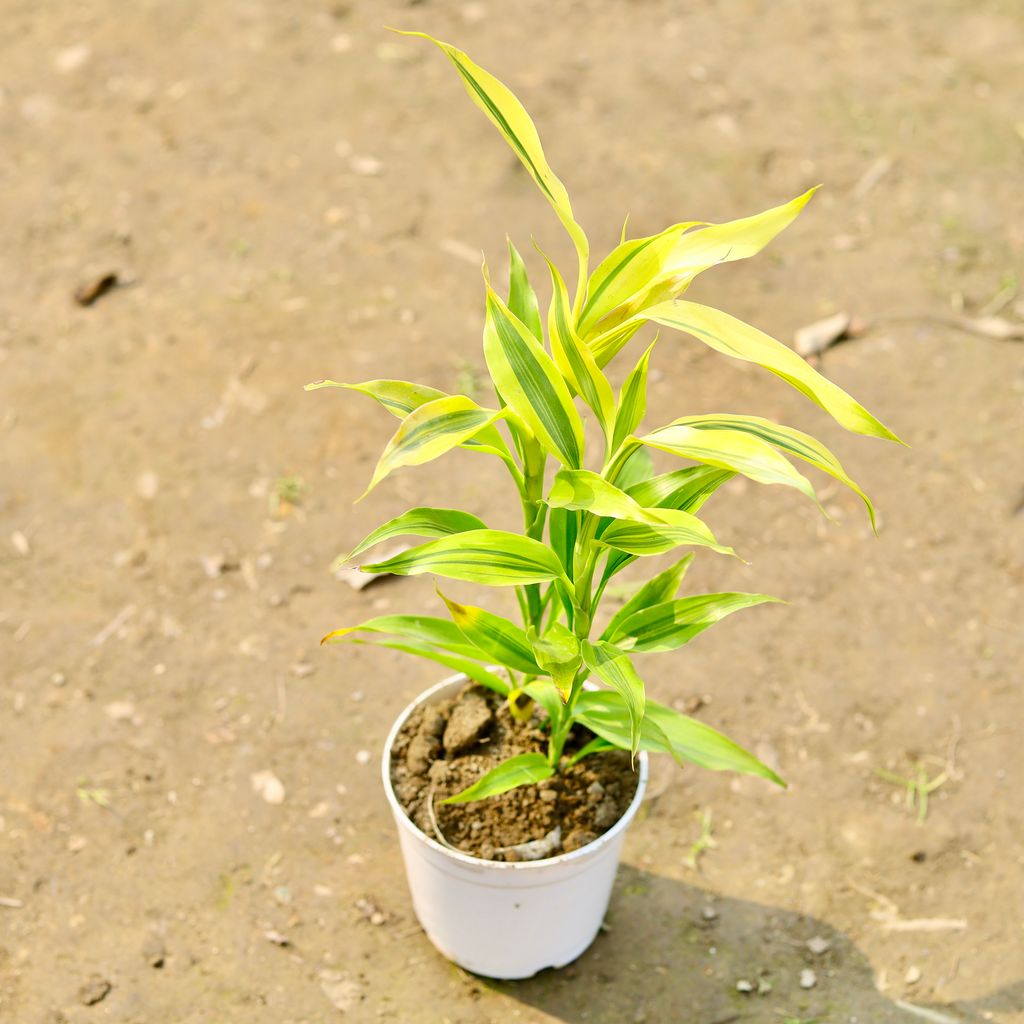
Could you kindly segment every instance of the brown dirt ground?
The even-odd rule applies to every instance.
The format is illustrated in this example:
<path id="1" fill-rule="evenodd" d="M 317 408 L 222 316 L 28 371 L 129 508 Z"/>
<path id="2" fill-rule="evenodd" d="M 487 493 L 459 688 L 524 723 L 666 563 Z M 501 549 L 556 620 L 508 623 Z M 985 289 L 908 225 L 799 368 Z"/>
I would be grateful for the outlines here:
<path id="1" fill-rule="evenodd" d="M 1024 262 L 1023 22 L 1019 0 L 817 2 L 317 3 L 225 2 L 47 4 L 5 0 L 0 43 L 0 192 L 4 229 L 0 320 L 0 1019 L 18 1024 L 380 1021 L 453 1022 L 1000 1021 L 1024 1021 L 1024 762 L 1021 751 L 1024 350 L 909 317 L 983 305 Z M 499 263 L 506 229 L 564 255 L 557 223 L 437 54 L 381 32 L 388 22 L 452 37 L 524 96 L 598 249 L 613 243 L 626 210 L 637 234 L 686 218 L 727 219 L 783 200 L 820 180 L 828 187 L 764 257 L 704 276 L 692 293 L 788 339 L 799 325 L 844 308 L 875 323 L 872 332 L 827 354 L 825 369 L 910 441 L 910 451 L 847 437 L 782 383 L 667 336 L 656 353 L 651 422 L 689 411 L 755 411 L 810 428 L 834 445 L 883 510 L 882 537 L 873 540 L 854 496 L 826 488 L 834 526 L 794 496 L 739 485 L 708 510 L 714 527 L 752 563 L 699 557 L 692 585 L 775 592 L 792 603 L 736 616 L 676 656 L 647 659 L 650 692 L 665 701 L 709 694 L 702 716 L 782 766 L 791 790 L 656 763 L 644 818 L 632 827 L 605 934 L 573 968 L 516 984 L 483 984 L 440 959 L 413 922 L 376 755 L 393 717 L 439 673 L 372 648 L 317 650 L 322 632 L 380 611 L 438 607 L 429 579 L 386 582 L 357 594 L 327 574 L 329 559 L 378 521 L 411 504 L 461 500 L 496 526 L 515 522 L 494 474 L 467 455 L 398 476 L 353 508 L 392 422 L 357 395 L 301 392 L 306 380 L 403 375 L 447 388 L 468 387 L 481 369 L 479 249 Z M 920 825 L 876 768 L 907 772 L 918 759 L 949 773 Z M 83 310 L 69 299 L 79 283 L 113 268 L 133 282 Z M 299 507 L 275 507 L 270 495 L 285 476 L 306 482 Z M 716 845 L 688 867 L 702 812 L 711 812 Z M 281 804 L 254 793 L 250 776 L 266 770 L 284 783 Z M 113 987 L 91 1006 L 78 994 L 95 974 Z M 856 185 L 884 157 L 892 166 L 867 193 Z M 908 921 L 962 919 L 963 929 L 926 931 Z M 744 997 L 735 984 L 761 978 L 772 991 Z M 227 571 L 211 579 L 200 560 L 223 555 Z M 818 934 L 832 947 L 817 958 L 803 944 Z"/>

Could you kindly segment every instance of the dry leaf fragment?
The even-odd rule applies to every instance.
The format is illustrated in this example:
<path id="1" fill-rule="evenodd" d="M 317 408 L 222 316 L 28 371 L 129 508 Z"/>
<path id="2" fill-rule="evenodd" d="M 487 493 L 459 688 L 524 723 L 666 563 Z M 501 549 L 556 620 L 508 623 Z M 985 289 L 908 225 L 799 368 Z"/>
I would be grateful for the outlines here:
<path id="1" fill-rule="evenodd" d="M 965 331 L 996 340 L 1024 340 L 1024 324 L 1018 324 L 997 316 L 985 316 L 973 317 L 959 316 L 953 318 L 953 323 L 960 328 Z"/>
<path id="2" fill-rule="evenodd" d="M 845 312 L 840 312 L 800 328 L 796 333 L 794 339 L 794 347 L 798 354 L 805 358 L 820 354 L 837 342 L 861 336 L 867 330 L 867 325 L 861 320 Z"/>

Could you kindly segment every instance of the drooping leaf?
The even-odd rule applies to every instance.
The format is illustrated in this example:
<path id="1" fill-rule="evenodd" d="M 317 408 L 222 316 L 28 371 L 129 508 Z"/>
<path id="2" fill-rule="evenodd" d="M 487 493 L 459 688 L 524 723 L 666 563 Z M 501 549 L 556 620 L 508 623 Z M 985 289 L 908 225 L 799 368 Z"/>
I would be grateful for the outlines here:
<path id="1" fill-rule="evenodd" d="M 352 637 L 351 642 L 358 644 L 369 644 L 410 654 L 443 665 L 461 673 L 499 694 L 506 697 L 510 690 L 508 682 L 477 661 L 412 640 L 403 641 L 399 640 L 379 639 L 365 640 Z"/>
<path id="2" fill-rule="evenodd" d="M 641 505 L 651 508 L 659 507 L 680 509 L 696 514 L 707 499 L 724 483 L 736 474 L 713 466 L 699 465 L 662 474 L 642 481 L 626 489 L 628 494 Z"/>
<path id="3" fill-rule="evenodd" d="M 694 557 L 694 553 L 688 553 L 668 568 L 644 583 L 637 591 L 613 616 L 601 635 L 601 639 L 613 641 L 618 637 L 620 624 L 640 610 L 672 600 L 677 593 L 682 580 Z"/>
<path id="4" fill-rule="evenodd" d="M 657 338 L 647 349 L 622 386 L 616 410 L 613 437 L 610 450 L 615 451 L 629 435 L 633 433 L 644 417 L 646 410 L 646 393 L 649 358 Z"/>
<path id="5" fill-rule="evenodd" d="M 582 462 L 584 445 L 582 425 L 566 385 L 556 366 L 530 331 L 508 308 L 488 284 L 484 336 L 484 354 L 490 373 L 499 393 L 546 449 L 571 468 L 578 468 Z"/>
<path id="6" fill-rule="evenodd" d="M 552 281 L 552 298 L 548 319 L 548 330 L 554 360 L 562 375 L 595 413 L 606 438 L 610 438 L 615 418 L 615 400 L 610 384 L 602 371 L 597 365 L 590 351 L 577 334 L 573 319 L 568 292 L 564 281 L 556 266 L 545 255 Z"/>
<path id="7" fill-rule="evenodd" d="M 504 415 L 503 411 L 482 408 L 469 398 L 458 395 L 433 400 L 422 405 L 405 417 L 379 459 L 364 497 L 384 478 L 398 467 L 423 464 L 458 446 L 492 424 Z"/>
<path id="8" fill-rule="evenodd" d="M 535 630 L 531 629 L 529 635 L 536 661 L 543 671 L 550 676 L 563 700 L 568 700 L 574 678 L 582 660 L 578 638 L 560 622 L 553 622 L 543 636 L 538 636 Z"/>
<path id="9" fill-rule="evenodd" d="M 487 529 L 486 524 L 475 515 L 454 509 L 418 507 L 409 510 L 372 531 L 351 551 L 337 559 L 335 565 L 339 565 L 350 560 L 376 544 L 396 536 L 439 537 L 477 529 Z"/>
<path id="10" fill-rule="evenodd" d="M 810 482 L 792 466 L 790 462 L 769 444 L 757 437 L 730 430 L 703 430 L 690 426 L 674 423 L 638 438 L 641 443 L 703 464 L 739 473 L 763 484 L 780 484 L 796 488 L 816 502 L 815 492 Z"/>
<path id="11" fill-rule="evenodd" d="M 581 647 L 583 658 L 588 668 L 607 685 L 612 687 L 622 699 L 629 716 L 630 736 L 630 750 L 634 757 L 640 745 L 641 725 L 645 711 L 645 690 L 644 685 L 626 653 L 610 643 L 604 641 L 590 642 L 585 640 Z"/>
<path id="12" fill-rule="evenodd" d="M 307 391 L 328 387 L 333 387 L 360 392 L 373 398 L 384 408 L 400 419 L 404 418 L 415 409 L 428 402 L 447 397 L 446 393 L 435 388 L 399 380 L 381 379 L 352 384 L 328 380 L 321 380 L 305 385 Z"/>
<path id="13" fill-rule="evenodd" d="M 565 576 L 556 555 L 546 545 L 527 537 L 498 530 L 476 530 L 443 538 L 418 546 L 385 561 L 360 567 L 367 572 L 412 575 L 431 573 L 444 577 L 495 586 L 507 586 L 543 582 Z"/>
<path id="14" fill-rule="evenodd" d="M 441 597 L 445 602 L 455 625 L 469 642 L 482 650 L 499 663 L 515 670 L 533 675 L 541 675 L 541 669 L 534 657 L 530 640 L 522 629 L 503 617 L 474 606 L 464 605 L 449 599 L 442 592 Z"/>
<path id="15" fill-rule="evenodd" d="M 599 516 L 644 523 L 662 523 L 666 521 L 656 510 L 645 509 L 621 490 L 596 473 L 586 470 L 562 470 L 555 476 L 547 501 L 554 508 L 566 508 L 586 511 Z"/>
<path id="16" fill-rule="evenodd" d="M 791 384 L 827 412 L 841 425 L 852 432 L 897 441 L 901 440 L 842 389 L 815 370 L 793 350 L 753 327 L 721 311 L 689 301 L 679 300 L 660 304 L 637 314 L 637 319 L 652 321 L 687 333 L 715 350 L 747 362 L 755 363 Z M 597 341 L 593 350 L 599 364 Z"/>
<path id="17" fill-rule="evenodd" d="M 508 308 L 531 332 L 538 342 L 543 342 L 542 325 L 537 297 L 529 281 L 525 264 L 510 238 L 508 242 L 509 256 L 509 291 Z"/>
<path id="18" fill-rule="evenodd" d="M 655 752 L 667 752 L 699 766 L 712 770 L 730 770 L 763 777 L 782 786 L 786 785 L 777 774 L 740 746 L 709 726 L 648 699 L 641 728 L 640 749 Z M 585 691 L 579 696 L 574 717 L 593 732 L 621 748 L 629 749 L 631 721 L 626 704 L 618 693 L 600 690 Z"/>
<path id="19" fill-rule="evenodd" d="M 735 593 L 716 593 L 696 595 L 656 604 L 636 611 L 621 621 L 610 638 L 624 646 L 627 639 L 632 639 L 631 652 L 667 651 L 679 648 L 722 619 L 739 610 L 768 602 L 779 603 L 779 599 L 759 594 Z"/>
<path id="20" fill-rule="evenodd" d="M 357 625 L 334 630 L 322 638 L 321 644 L 335 643 L 353 639 L 353 634 L 360 633 L 387 634 L 444 648 L 456 654 L 481 660 L 486 657 L 486 653 L 467 640 L 464 634 L 451 621 L 433 616 L 417 615 L 386 615 L 373 618 Z"/>
<path id="21" fill-rule="evenodd" d="M 657 514 L 665 521 L 647 523 L 618 520 L 610 524 L 597 539 L 597 543 L 635 555 L 641 556 L 661 554 L 683 544 L 705 547 L 720 553 L 734 555 L 733 549 L 718 544 L 708 526 L 700 519 L 684 511 L 672 509 L 656 509 Z"/>
<path id="22" fill-rule="evenodd" d="M 569 766 L 574 765 L 592 754 L 603 752 L 609 750 L 616 749 L 615 745 L 600 737 L 596 737 L 587 743 L 569 759 Z"/>
<path id="23" fill-rule="evenodd" d="M 683 418 L 674 422 L 704 430 L 717 430 L 722 429 L 746 432 L 793 456 L 797 457 L 838 480 L 854 491 L 865 502 L 873 528 L 875 524 L 875 510 L 869 498 L 854 480 L 850 478 L 837 458 L 831 451 L 813 437 L 796 429 L 781 425 L 759 417 L 724 414 L 711 414 Z"/>
<path id="24" fill-rule="evenodd" d="M 476 782 L 459 793 L 444 800 L 445 804 L 460 804 L 479 800 L 498 795 L 523 785 L 536 783 L 551 777 L 556 770 L 548 763 L 544 755 L 538 752 L 531 752 L 514 756 L 493 768 Z"/>
<path id="25" fill-rule="evenodd" d="M 581 265 L 585 265 L 588 255 L 588 243 L 582 228 L 575 221 L 567 191 L 548 164 L 534 123 L 516 96 L 499 80 L 476 64 L 462 51 L 421 32 L 407 32 L 402 34 L 418 36 L 434 43 L 445 53 L 461 76 L 467 92 L 472 100 L 496 126 L 544 195 L 548 199 L 573 242 L 579 255 Z"/>

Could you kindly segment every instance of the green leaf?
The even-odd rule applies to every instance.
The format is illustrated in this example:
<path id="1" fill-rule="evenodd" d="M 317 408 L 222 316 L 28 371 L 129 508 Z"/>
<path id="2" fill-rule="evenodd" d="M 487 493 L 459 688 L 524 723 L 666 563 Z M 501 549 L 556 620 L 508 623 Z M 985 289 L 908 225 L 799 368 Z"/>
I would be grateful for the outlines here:
<path id="1" fill-rule="evenodd" d="M 643 683 L 625 652 L 605 641 L 590 642 L 585 640 L 582 646 L 582 655 L 587 666 L 595 675 L 619 694 L 628 713 L 630 728 L 630 750 L 634 757 L 639 748 L 642 722 L 645 712 L 645 692 Z"/>
<path id="2" fill-rule="evenodd" d="M 343 564 L 378 543 L 396 536 L 439 537 L 477 529 L 487 529 L 486 524 L 476 516 L 459 510 L 442 508 L 416 507 L 375 529 L 347 554 L 336 559 L 335 566 Z"/>
<path id="3" fill-rule="evenodd" d="M 358 644 L 370 644 L 407 653 L 443 665 L 461 673 L 503 696 L 507 696 L 511 690 L 508 682 L 486 668 L 478 662 L 462 656 L 433 648 L 428 645 L 412 641 L 395 641 L 383 639 L 363 640 L 354 637 L 350 642 Z"/>
<path id="4" fill-rule="evenodd" d="M 620 643 L 629 638 L 634 641 L 630 649 L 634 652 L 669 651 L 679 648 L 722 619 L 739 610 L 768 602 L 782 603 L 776 598 L 759 594 L 735 593 L 716 593 L 697 595 L 664 602 L 636 611 L 620 622 L 612 639 Z"/>
<path id="5" fill-rule="evenodd" d="M 694 558 L 694 553 L 688 553 L 668 568 L 644 583 L 637 591 L 614 615 L 601 635 L 602 640 L 614 641 L 618 638 L 620 625 L 634 613 L 669 600 L 675 597 L 684 576 Z"/>
<path id="6" fill-rule="evenodd" d="M 556 770 L 548 763 L 544 755 L 537 751 L 513 756 L 492 769 L 476 782 L 461 792 L 444 800 L 445 804 L 457 804 L 475 801 L 498 795 L 523 785 L 536 783 L 551 777 Z"/>
<path id="7" fill-rule="evenodd" d="M 649 358 L 657 338 L 647 349 L 622 386 L 615 416 L 614 429 L 611 450 L 616 451 L 626 438 L 636 430 L 646 413 L 646 393 Z"/>
<path id="8" fill-rule="evenodd" d="M 400 419 L 404 419 L 411 412 L 426 403 L 441 398 L 447 397 L 446 393 L 435 388 L 398 380 L 375 380 L 354 384 L 343 383 L 331 380 L 321 380 L 306 385 L 305 390 L 309 391 L 327 387 L 333 387 L 356 391 L 372 397 L 384 408 Z"/>
<path id="9" fill-rule="evenodd" d="M 548 523 L 550 546 L 555 551 L 566 574 L 570 579 L 573 575 L 573 559 L 578 529 L 578 517 L 576 513 L 570 510 L 562 508 L 551 508 Z"/>
<path id="10" fill-rule="evenodd" d="M 841 425 L 852 432 L 897 441 L 901 440 L 842 389 L 817 372 L 793 350 L 753 327 L 721 311 L 689 301 L 678 300 L 657 305 L 638 314 L 637 319 L 648 320 L 683 331 L 712 348 L 740 360 L 757 364 L 786 381 L 825 410 Z"/>
<path id="11" fill-rule="evenodd" d="M 644 480 L 626 489 L 628 494 L 641 505 L 652 508 L 658 507 L 679 509 L 696 514 L 708 498 L 723 484 L 734 477 L 735 473 L 711 466 L 700 465 L 677 470 Z"/>
<path id="12" fill-rule="evenodd" d="M 532 646 L 525 632 L 508 620 L 479 607 L 464 605 L 451 600 L 438 591 L 447 606 L 455 625 L 468 641 L 485 652 L 499 663 L 515 670 L 532 675 L 542 674 L 540 667 L 534 658 Z"/>
<path id="13" fill-rule="evenodd" d="M 421 32 L 404 32 L 400 34 L 422 37 L 437 45 L 446 55 L 459 73 L 469 96 L 499 130 L 544 195 L 548 199 L 573 242 L 579 255 L 581 265 L 585 265 L 588 255 L 588 243 L 582 228 L 575 221 L 567 191 L 548 164 L 534 123 L 518 99 L 502 82 L 470 60 L 463 51 Z"/>
<path id="14" fill-rule="evenodd" d="M 564 707 L 562 699 L 553 681 L 547 677 L 527 682 L 522 689 L 545 710 L 551 722 L 552 729 L 557 729 L 561 723 Z"/>
<path id="15" fill-rule="evenodd" d="M 582 463 L 584 444 L 582 425 L 566 385 L 556 366 L 527 327 L 512 314 L 488 283 L 484 340 L 484 354 L 492 378 L 500 395 L 548 450 L 569 467 L 578 468 Z"/>
<path id="16" fill-rule="evenodd" d="M 653 463 L 649 454 L 643 447 L 638 445 L 617 474 L 615 482 L 619 488 L 634 497 L 632 490 L 635 486 L 651 477 L 654 470 Z M 645 506 L 652 504 L 637 498 L 638 503 Z"/>
<path id="17" fill-rule="evenodd" d="M 564 508 L 587 511 L 594 515 L 635 522 L 660 524 L 666 522 L 656 510 L 645 509 L 625 493 L 599 475 L 587 470 L 562 470 L 556 474 L 546 502 L 554 508 Z"/>
<path id="18" fill-rule="evenodd" d="M 562 375 L 595 413 L 606 439 L 611 437 L 615 416 L 615 401 L 610 384 L 576 331 L 566 285 L 556 266 L 545 256 L 550 270 L 552 285 L 552 298 L 548 319 L 548 331 L 555 363 Z"/>
<path id="19" fill-rule="evenodd" d="M 468 641 L 462 632 L 450 621 L 436 617 L 419 615 L 386 615 L 373 618 L 357 625 L 334 630 L 322 638 L 321 644 L 335 643 L 353 639 L 352 634 L 361 633 L 387 634 L 444 648 L 459 655 L 480 659 L 486 658 L 486 653 Z"/>
<path id="20" fill-rule="evenodd" d="M 558 622 L 553 622 L 544 636 L 539 636 L 531 626 L 529 637 L 536 661 L 545 674 L 550 675 L 563 700 L 568 700 L 574 678 L 582 660 L 578 638 L 566 626 Z"/>
<path id="21" fill-rule="evenodd" d="M 588 756 L 595 753 L 603 752 L 609 750 L 616 749 L 615 745 L 600 737 L 596 737 L 587 743 L 569 759 L 569 766 L 574 765 Z"/>
<path id="22" fill-rule="evenodd" d="M 648 699 L 641 729 L 640 749 L 655 752 L 666 752 L 704 768 L 712 770 L 730 770 L 762 777 L 785 787 L 784 782 L 777 774 L 744 749 L 711 727 Z M 584 690 L 579 696 L 574 717 L 593 732 L 623 749 L 629 749 L 631 721 L 624 699 L 616 692 Z"/>
<path id="23" fill-rule="evenodd" d="M 401 575 L 415 575 L 426 573 L 493 586 L 507 586 L 543 582 L 558 578 L 568 583 L 557 557 L 548 547 L 538 541 L 517 534 L 494 530 L 475 530 L 429 542 L 406 551 L 386 561 L 360 567 L 365 571 L 377 573 L 386 572 Z"/>
<path id="24" fill-rule="evenodd" d="M 839 461 L 831 451 L 813 437 L 795 429 L 758 417 L 727 414 L 710 414 L 679 419 L 674 422 L 704 430 L 734 430 L 749 433 L 781 450 L 806 462 L 836 479 L 854 491 L 865 503 L 873 528 L 876 527 L 875 510 L 868 496 L 848 475 Z"/>
<path id="25" fill-rule="evenodd" d="M 659 523 L 642 523 L 617 520 L 605 529 L 596 542 L 638 556 L 653 555 L 663 553 L 681 545 L 692 545 L 706 547 L 720 553 L 734 555 L 733 549 L 718 544 L 709 528 L 703 521 L 687 512 L 671 509 L 656 509 L 657 514 L 666 521 Z"/>
<path id="26" fill-rule="evenodd" d="M 737 472 L 763 484 L 780 484 L 796 488 L 813 500 L 817 500 L 812 484 L 769 444 L 756 437 L 731 430 L 704 430 L 676 423 L 661 428 L 637 439 L 643 444 L 717 468 Z"/>
<path id="27" fill-rule="evenodd" d="M 370 493 L 376 485 L 394 470 L 403 466 L 420 465 L 430 461 L 458 446 L 504 415 L 503 411 L 482 408 L 466 396 L 456 395 L 433 400 L 424 404 L 405 417 L 379 459 L 370 483 L 361 498 Z"/>
<path id="28" fill-rule="evenodd" d="M 538 342 L 543 342 L 542 325 L 537 297 L 529 281 L 525 265 L 518 251 L 509 238 L 508 242 L 509 256 L 509 293 L 508 308 L 531 332 Z"/>

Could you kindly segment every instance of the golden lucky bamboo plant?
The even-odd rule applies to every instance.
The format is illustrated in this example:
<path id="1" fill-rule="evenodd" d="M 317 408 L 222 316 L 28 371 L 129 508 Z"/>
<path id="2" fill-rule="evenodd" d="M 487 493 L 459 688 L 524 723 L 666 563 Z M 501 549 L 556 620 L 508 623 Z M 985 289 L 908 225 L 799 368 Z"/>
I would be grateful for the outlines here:
<path id="1" fill-rule="evenodd" d="M 874 526 L 872 503 L 827 448 L 806 433 L 761 418 L 723 413 L 685 416 L 653 430 L 641 431 L 652 341 L 615 394 L 603 369 L 648 323 L 677 330 L 728 356 L 757 364 L 792 385 L 853 433 L 899 440 L 854 399 L 781 343 L 722 311 L 680 298 L 699 273 L 721 263 L 753 256 L 794 220 L 815 190 L 758 215 L 725 223 L 681 222 L 647 238 L 623 238 L 591 273 L 588 239 L 574 217 L 567 191 L 548 165 L 534 123 L 511 91 L 457 48 L 421 33 L 405 33 L 431 40 L 451 60 L 472 100 L 501 132 L 563 224 L 575 247 L 578 265 L 573 296 L 560 270 L 545 256 L 553 290 L 545 325 L 523 261 L 510 241 L 508 298 L 495 292 L 485 266 L 484 355 L 497 398 L 494 408 L 423 385 L 385 379 L 349 384 L 322 379 L 307 388 L 340 387 L 365 393 L 402 421 L 377 463 L 368 491 L 399 467 L 424 464 L 457 447 L 501 460 L 518 493 L 523 513 L 523 534 L 489 529 L 477 516 L 450 508 L 414 508 L 375 529 L 345 557 L 353 559 L 380 542 L 401 535 L 431 539 L 387 560 L 360 566 L 367 572 L 436 576 L 515 590 L 523 623 L 444 597 L 451 619 L 417 615 L 387 615 L 331 632 L 323 642 L 370 642 L 439 662 L 506 696 L 516 716 L 542 715 L 548 735 L 547 753 L 524 753 L 501 763 L 449 801 L 469 802 L 549 778 L 571 761 L 562 755 L 571 727 L 579 723 L 595 735 L 571 760 L 609 748 L 667 752 L 679 762 L 758 775 L 783 784 L 771 769 L 711 727 L 648 699 L 633 654 L 676 650 L 730 613 L 776 599 L 746 592 L 676 596 L 692 553 L 647 581 L 601 626 L 598 614 L 609 580 L 635 560 L 685 546 L 732 554 L 697 514 L 709 497 L 734 475 L 794 488 L 816 501 L 813 485 L 789 460 L 794 457 L 839 480 L 862 497 Z M 595 416 L 603 442 L 598 453 L 586 451 L 580 403 Z M 692 464 L 655 476 L 647 448 L 669 453 Z M 548 488 L 544 473 L 549 457 L 560 465 Z M 583 688 L 588 677 L 605 685 Z"/>

